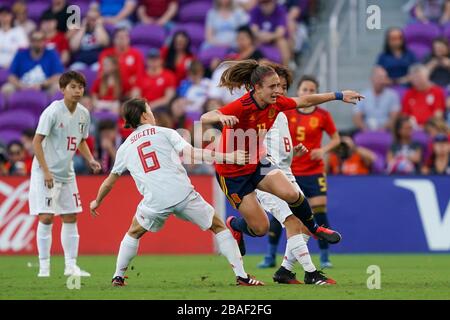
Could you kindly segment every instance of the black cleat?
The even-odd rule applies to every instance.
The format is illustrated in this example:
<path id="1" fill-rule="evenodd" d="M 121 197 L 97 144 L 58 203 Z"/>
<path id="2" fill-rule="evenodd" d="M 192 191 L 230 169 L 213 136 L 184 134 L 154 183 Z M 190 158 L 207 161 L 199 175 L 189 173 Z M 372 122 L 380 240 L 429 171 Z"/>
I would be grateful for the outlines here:
<path id="1" fill-rule="evenodd" d="M 303 284 L 302 282 L 296 279 L 296 274 L 288 270 L 282 266 L 274 273 L 273 277 L 273 281 L 282 284 Z"/>
<path id="2" fill-rule="evenodd" d="M 248 274 L 247 273 L 247 278 L 243 278 L 238 276 L 236 278 L 236 285 L 239 286 L 264 286 L 264 284 L 263 282 L 256 279 L 252 276 Z"/>
<path id="3" fill-rule="evenodd" d="M 118 276 L 117 276 L 112 279 L 112 286 L 124 286 L 126 285 L 125 280 L 125 278 Z"/>
<path id="4" fill-rule="evenodd" d="M 335 284 L 336 284 L 336 281 L 330 278 L 327 278 L 322 271 L 317 270 L 313 272 L 305 272 L 305 276 L 304 280 L 305 284 L 328 285 Z"/>

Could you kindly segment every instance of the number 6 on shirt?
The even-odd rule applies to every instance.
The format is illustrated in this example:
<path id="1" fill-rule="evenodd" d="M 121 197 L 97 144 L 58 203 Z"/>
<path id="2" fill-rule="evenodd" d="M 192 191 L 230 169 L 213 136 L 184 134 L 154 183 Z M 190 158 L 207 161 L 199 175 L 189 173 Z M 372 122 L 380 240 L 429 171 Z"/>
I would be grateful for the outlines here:
<path id="1" fill-rule="evenodd" d="M 147 153 L 144 153 L 143 149 L 150 146 L 152 142 L 148 141 L 141 144 L 137 147 L 138 153 L 145 173 L 147 173 L 156 170 L 160 168 L 160 165 L 156 155 L 155 151 Z M 151 158 L 153 164 L 154 165 L 150 166 L 147 164 L 147 159 Z"/>

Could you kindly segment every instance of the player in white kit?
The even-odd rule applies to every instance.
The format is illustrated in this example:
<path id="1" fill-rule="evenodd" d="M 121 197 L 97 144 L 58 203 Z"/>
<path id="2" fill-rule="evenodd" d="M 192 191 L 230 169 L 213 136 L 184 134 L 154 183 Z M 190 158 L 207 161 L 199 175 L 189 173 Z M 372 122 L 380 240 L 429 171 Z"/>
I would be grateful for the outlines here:
<path id="1" fill-rule="evenodd" d="M 138 206 L 130 228 L 121 242 L 117 260 L 116 269 L 112 281 L 113 286 L 121 286 L 125 285 L 124 277 L 130 261 L 136 256 L 140 239 L 147 231 L 156 232 L 162 228 L 166 220 L 172 213 L 179 218 L 189 221 L 197 225 L 203 230 L 211 230 L 215 235 L 220 253 L 225 256 L 231 265 L 236 276 L 236 285 L 251 286 L 263 285 L 263 283 L 249 276 L 244 269 L 241 255 L 237 244 L 231 233 L 216 213 L 214 208 L 204 200 L 200 194 L 195 191 L 180 160 L 180 153 L 186 159 L 211 161 L 223 159 L 228 162 L 244 164 L 248 157 L 243 151 L 227 154 L 220 154 L 213 151 L 194 148 L 187 142 L 173 129 L 156 126 L 153 115 L 148 104 L 143 99 L 133 99 L 126 102 L 124 106 L 124 115 L 127 125 L 135 130 L 118 149 L 114 165 L 109 176 L 101 185 L 96 200 L 91 202 L 90 207 L 93 217 L 98 215 L 97 209 L 122 173 L 128 170 L 133 178 L 139 191 L 144 196 Z"/>
<path id="2" fill-rule="evenodd" d="M 55 215 L 61 215 L 62 222 L 61 241 L 65 258 L 65 268 L 64 275 L 90 276 L 90 274 L 82 270 L 77 266 L 76 261 L 78 254 L 79 236 L 77 226 L 77 214 L 82 212 L 81 204 L 73 167 L 72 159 L 77 149 L 88 162 L 95 173 L 101 169 L 100 165 L 93 157 L 85 140 L 88 136 L 90 121 L 89 111 L 83 106 L 79 102 L 84 93 L 86 82 L 83 75 L 74 71 L 69 71 L 60 76 L 59 85 L 65 98 L 52 102 L 41 114 L 33 143 L 35 156 L 32 165 L 29 193 L 29 201 L 30 215 L 39 215 L 39 221 L 37 229 L 37 244 L 40 267 L 38 277 L 50 277 L 50 253 L 52 241 L 52 226 Z"/>
<path id="3" fill-rule="evenodd" d="M 326 277 L 322 272 L 317 270 L 311 259 L 307 245 L 309 238 L 309 231 L 302 224 L 302 233 L 296 233 L 292 234 L 288 237 L 284 259 L 282 265 L 272 277 L 275 282 L 286 284 L 302 284 L 296 279 L 296 275 L 292 271 L 296 260 L 300 263 L 305 271 L 305 275 L 304 280 L 306 284 L 336 284 L 334 280 Z M 267 148 L 267 152 L 274 161 L 278 168 L 282 170 L 299 191 L 303 194 L 295 179 L 290 168 L 293 156 L 308 152 L 308 150 L 301 144 L 293 146 L 288 124 L 288 119 L 284 113 L 280 111 L 272 127 L 267 133 L 264 141 Z M 270 213 L 283 225 L 286 219 L 293 214 L 286 202 L 272 194 L 258 190 L 256 190 L 257 197 L 265 211 Z M 281 65 L 271 64 L 271 67 L 275 70 L 279 77 L 283 95 L 287 95 L 288 88 L 292 82 L 292 76 L 289 70 Z"/>

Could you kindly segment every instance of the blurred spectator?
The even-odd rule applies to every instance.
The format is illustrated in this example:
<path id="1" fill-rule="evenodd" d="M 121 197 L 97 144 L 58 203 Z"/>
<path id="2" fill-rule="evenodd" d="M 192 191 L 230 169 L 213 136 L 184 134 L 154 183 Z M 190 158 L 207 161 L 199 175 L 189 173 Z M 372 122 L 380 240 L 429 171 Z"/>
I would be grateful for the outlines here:
<path id="1" fill-rule="evenodd" d="M 450 83 L 450 52 L 448 43 L 447 39 L 443 38 L 438 38 L 433 41 L 432 52 L 431 56 L 425 60 L 425 64 L 429 72 L 430 76 L 430 80 L 436 84 L 442 87 L 447 87 Z"/>
<path id="2" fill-rule="evenodd" d="M 175 129 L 182 128 L 188 130 L 190 133 L 193 129 L 193 121 L 187 117 L 185 110 L 185 105 L 182 103 L 180 103 L 180 100 L 175 100 L 170 106 L 170 111 L 169 113 L 171 117 L 172 121 L 172 128 Z M 186 139 L 190 139 L 190 134 L 189 136 L 185 136 L 181 135 Z"/>
<path id="3" fill-rule="evenodd" d="M 394 142 L 391 146 L 387 154 L 388 174 L 413 174 L 418 172 L 422 159 L 422 152 L 421 145 L 412 139 L 413 129 L 411 118 L 402 116 L 396 120 L 394 128 Z"/>
<path id="4" fill-rule="evenodd" d="M 356 127 L 361 131 L 372 130 L 391 130 L 394 122 L 400 110 L 400 101 L 397 93 L 393 90 L 386 87 L 389 82 L 386 71 L 381 66 L 375 66 L 372 71 L 371 81 L 372 83 L 372 88 L 364 90 L 362 94 L 366 97 L 357 103 L 357 106 L 354 110 L 353 120 Z"/>
<path id="5" fill-rule="evenodd" d="M 249 18 L 246 12 L 234 4 L 233 0 L 213 0 L 214 7 L 207 12 L 205 31 L 205 44 L 209 46 L 221 46 L 234 47 L 236 43 L 236 31 L 239 27 L 248 23 Z"/>
<path id="6" fill-rule="evenodd" d="M 116 151 L 122 142 L 119 134 L 116 122 L 109 120 L 104 120 L 98 123 L 98 139 L 97 158 L 101 164 L 103 173 L 109 173 L 115 161 Z"/>
<path id="7" fill-rule="evenodd" d="M 120 72 L 125 95 L 128 94 L 130 89 L 135 86 L 136 78 L 143 74 L 145 69 L 144 64 L 144 58 L 139 50 L 130 46 L 130 40 L 129 33 L 127 29 L 122 28 L 115 31 L 114 40 L 114 47 L 103 50 L 99 56 L 100 72 L 101 72 L 102 61 L 105 57 L 113 55 L 118 58 Z"/>
<path id="8" fill-rule="evenodd" d="M 104 20 L 104 23 L 107 24 L 113 25 L 118 28 L 131 28 L 132 23 L 130 19 L 135 10 L 137 4 L 136 0 L 99 0 L 99 5 L 100 13 Z"/>
<path id="9" fill-rule="evenodd" d="M 258 0 L 234 0 L 236 3 L 238 5 L 246 11 L 249 12 L 258 4 Z"/>
<path id="10" fill-rule="evenodd" d="M 34 149 L 32 144 L 35 133 L 35 130 L 30 128 L 23 131 L 21 135 L 21 142 L 24 148 L 25 154 L 25 160 L 26 168 L 27 172 L 31 172 L 32 161 L 33 159 L 34 153 Z"/>
<path id="11" fill-rule="evenodd" d="M 9 175 L 16 176 L 24 176 L 28 174 L 25 162 L 25 155 L 26 157 L 25 150 L 23 144 L 19 141 L 13 141 L 8 144 L 7 149 L 9 162 L 8 164 L 9 168 L 8 169 Z"/>
<path id="12" fill-rule="evenodd" d="M 0 176 L 6 176 L 9 174 L 8 169 L 8 164 L 7 153 L 4 147 L 0 144 Z"/>
<path id="13" fill-rule="evenodd" d="M 173 120 L 168 110 L 164 108 L 160 108 L 155 110 L 154 114 L 156 125 L 169 128 L 173 128 L 174 127 Z"/>
<path id="14" fill-rule="evenodd" d="M 59 89 L 58 82 L 59 76 L 64 70 L 58 55 L 54 50 L 50 50 L 46 48 L 44 34 L 40 31 L 32 31 L 30 38 L 30 49 L 20 49 L 15 56 L 9 70 L 10 74 L 8 78 L 8 82 L 2 87 L 2 92 L 7 95 L 17 90 L 29 88 L 40 90 L 45 90 L 52 95 Z"/>
<path id="15" fill-rule="evenodd" d="M 57 30 L 60 32 L 66 33 L 68 30 L 68 26 L 67 24 L 68 20 L 72 13 L 68 12 L 67 8 L 69 7 L 66 0 L 52 0 L 52 3 L 50 7 L 45 11 L 44 11 L 43 15 L 48 15 L 46 14 L 51 13 L 56 16 L 57 22 Z"/>
<path id="16" fill-rule="evenodd" d="M 157 24 L 166 27 L 166 29 L 170 29 L 171 24 L 178 11 L 178 0 L 139 0 L 139 6 L 137 10 L 137 15 L 141 23 L 152 24 Z"/>
<path id="17" fill-rule="evenodd" d="M 168 109 L 170 103 L 175 96 L 176 91 L 175 76 L 172 71 L 164 68 L 162 59 L 158 49 L 151 49 L 148 54 L 147 59 L 147 67 L 146 71 L 136 82 L 136 87 L 133 89 L 132 96 L 136 97 L 139 96 L 145 98 L 152 110 L 160 108 Z"/>
<path id="18" fill-rule="evenodd" d="M 55 49 L 59 54 L 61 61 L 63 65 L 67 65 L 70 59 L 70 55 L 69 44 L 65 34 L 57 29 L 57 20 L 55 15 L 50 12 L 46 12 L 41 18 L 40 28 L 44 35 L 45 35 L 47 47 L 49 49 Z"/>
<path id="19" fill-rule="evenodd" d="M 424 127 L 424 129 L 429 137 L 434 138 L 436 135 L 441 134 L 448 134 L 449 129 L 445 121 L 441 118 L 430 118 L 426 123 Z"/>
<path id="20" fill-rule="evenodd" d="M 237 99 L 243 95 L 247 92 L 245 88 L 235 89 L 231 92 L 227 88 L 219 86 L 221 76 L 228 66 L 226 63 L 222 63 L 215 69 L 212 75 L 209 91 L 208 98 L 217 100 L 217 103 L 223 105 L 231 102 Z"/>
<path id="21" fill-rule="evenodd" d="M 425 23 L 439 23 L 444 24 L 450 20 L 450 2 L 446 0 L 418 0 L 414 12 L 415 16 L 420 22 Z"/>
<path id="22" fill-rule="evenodd" d="M 98 70 L 99 66 L 98 61 L 99 55 L 103 48 L 109 46 L 109 36 L 103 24 L 103 21 L 98 10 L 94 7 L 91 7 L 88 12 L 82 23 L 81 28 L 77 30 L 70 40 L 70 48 L 73 55 L 73 59 L 74 63 L 71 65 L 71 69 L 80 70 L 90 66 L 94 70 Z"/>
<path id="23" fill-rule="evenodd" d="M 444 134 L 439 134 L 434 137 L 432 147 L 432 153 L 429 161 L 426 165 L 422 167 L 422 174 L 443 175 L 450 175 L 450 145 L 448 135 Z"/>
<path id="24" fill-rule="evenodd" d="M 115 56 L 106 56 L 102 61 L 101 71 L 95 81 L 91 90 L 94 105 L 96 110 L 107 110 L 117 114 L 119 113 L 120 100 L 123 94 L 123 91 L 127 91 L 126 85 L 123 87 L 117 59 Z"/>
<path id="25" fill-rule="evenodd" d="M 256 48 L 255 41 L 255 37 L 251 29 L 247 26 L 241 26 L 237 31 L 237 45 L 236 52 L 228 56 L 227 59 L 236 60 L 245 60 L 247 59 L 260 60 L 264 58 L 264 56 L 260 50 Z"/>
<path id="26" fill-rule="evenodd" d="M 209 79 L 204 77 L 205 71 L 202 63 L 197 60 L 193 60 L 190 66 L 187 79 L 183 80 L 177 91 L 179 97 L 180 102 L 184 105 L 184 109 L 188 117 L 193 120 L 199 120 L 203 110 L 202 109 L 205 102 L 207 100 L 210 81 Z"/>
<path id="27" fill-rule="evenodd" d="M 376 154 L 370 150 L 356 145 L 351 137 L 347 135 L 341 135 L 341 142 L 338 147 L 337 147 L 329 153 L 328 166 L 328 173 L 338 175 L 366 175 L 370 173 L 372 165 L 376 159 Z"/>
<path id="28" fill-rule="evenodd" d="M 445 110 L 445 94 L 442 88 L 432 83 L 429 79 L 429 74 L 427 69 L 424 65 L 416 64 L 411 66 L 409 74 L 413 88 L 407 90 L 403 98 L 402 105 L 402 113 L 411 116 L 418 126 L 423 127 L 427 120 L 432 117 L 443 118 Z"/>
<path id="29" fill-rule="evenodd" d="M 25 1 L 16 1 L 13 6 L 12 9 L 15 18 L 14 22 L 14 26 L 18 27 L 21 26 L 27 35 L 27 36 L 33 31 L 36 29 L 36 25 L 33 20 L 29 19 L 28 16 L 28 12 L 27 5 Z"/>
<path id="30" fill-rule="evenodd" d="M 182 80 L 186 78 L 188 69 L 191 62 L 194 58 L 193 54 L 191 52 L 191 41 L 188 34 L 183 31 L 177 31 L 174 35 L 168 47 L 164 46 L 161 50 L 161 55 L 165 63 L 166 68 L 173 71 L 175 75 L 176 81 L 176 87 L 180 84 Z"/>
<path id="31" fill-rule="evenodd" d="M 386 32 L 384 50 L 378 57 L 377 64 L 383 67 L 387 72 L 392 84 L 407 84 L 409 81 L 407 75 L 409 67 L 417 61 L 413 53 L 407 49 L 403 31 L 399 28 L 391 28 Z"/>
<path id="32" fill-rule="evenodd" d="M 293 51 L 299 54 L 308 38 L 308 31 L 306 25 L 306 21 L 309 17 L 307 9 L 309 5 L 309 1 L 306 1 L 304 6 L 300 5 L 305 1 L 297 0 L 287 0 L 285 4 L 288 12 L 288 33 L 290 40 L 291 44 L 290 45 Z"/>
<path id="33" fill-rule="evenodd" d="M 287 13 L 284 6 L 277 4 L 276 0 L 259 0 L 259 5 L 252 9 L 250 13 L 250 23 L 252 30 L 261 44 L 276 45 L 281 54 L 283 64 L 288 65 L 291 58 L 291 50 L 288 43 L 288 28 Z"/>
<path id="34" fill-rule="evenodd" d="M 9 68 L 12 61 L 19 48 L 26 48 L 29 44 L 27 35 L 21 27 L 13 27 L 13 15 L 9 8 L 5 6 L 0 7 L 0 67 Z"/>

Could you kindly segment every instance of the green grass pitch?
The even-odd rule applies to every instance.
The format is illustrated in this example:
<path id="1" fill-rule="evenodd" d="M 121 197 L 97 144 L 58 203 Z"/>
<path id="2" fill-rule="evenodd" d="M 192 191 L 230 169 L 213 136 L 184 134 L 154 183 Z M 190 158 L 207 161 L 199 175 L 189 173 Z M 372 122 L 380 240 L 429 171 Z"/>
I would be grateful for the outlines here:
<path id="1" fill-rule="evenodd" d="M 202 299 L 230 299 L 234 300 L 247 299 L 273 299 L 277 300 L 322 299 L 450 299 L 450 254 L 437 254 L 433 255 L 334 255 L 332 260 L 336 267 L 326 272 L 339 283 L 335 286 L 281 285 L 273 283 L 271 276 L 275 269 L 260 270 L 255 267 L 261 256 L 246 256 L 244 260 L 247 271 L 266 283 L 265 287 L 235 287 L 234 276 L 223 257 L 211 255 L 193 256 L 137 256 L 128 272 L 129 279 L 126 287 L 112 288 L 110 282 L 115 263 L 115 256 L 81 256 L 78 261 L 81 267 L 92 273 L 91 278 L 82 278 L 80 289 L 68 290 L 63 274 L 63 260 L 61 256 L 52 257 L 51 277 L 41 279 L 36 277 L 38 270 L 36 256 L 0 256 L 0 280 L 3 285 L 0 295 L 0 300 L 9 299 L 179 299 L 187 300 Z M 367 267 L 376 264 L 381 270 L 381 289 L 368 290 L 367 285 Z M 303 278 L 303 273 L 298 266 L 296 271 L 299 278 Z M 319 257 L 314 255 L 313 259 L 316 264 Z"/>

